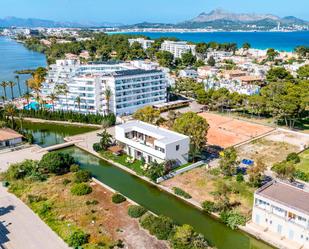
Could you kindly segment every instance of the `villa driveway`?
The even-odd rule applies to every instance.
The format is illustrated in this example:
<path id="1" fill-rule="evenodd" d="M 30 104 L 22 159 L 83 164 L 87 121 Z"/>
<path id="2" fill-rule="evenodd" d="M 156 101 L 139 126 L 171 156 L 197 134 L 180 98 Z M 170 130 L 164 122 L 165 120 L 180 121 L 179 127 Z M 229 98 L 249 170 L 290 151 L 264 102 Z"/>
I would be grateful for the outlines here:
<path id="1" fill-rule="evenodd" d="M 69 249 L 69 247 L 35 214 L 34 214 L 30 208 L 26 206 L 23 202 L 13 195 L 7 192 L 7 191 L 4 187 L 0 186 L 0 248 L 2 247 L 6 249 Z"/>

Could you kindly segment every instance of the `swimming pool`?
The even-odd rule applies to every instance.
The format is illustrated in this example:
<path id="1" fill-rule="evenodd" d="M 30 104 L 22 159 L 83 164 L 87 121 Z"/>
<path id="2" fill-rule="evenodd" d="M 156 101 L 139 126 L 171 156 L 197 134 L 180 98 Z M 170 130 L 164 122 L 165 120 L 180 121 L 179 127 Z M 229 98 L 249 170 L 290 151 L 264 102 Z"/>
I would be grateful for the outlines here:
<path id="1" fill-rule="evenodd" d="M 24 109 L 27 110 L 36 110 L 40 109 L 40 106 L 38 102 L 30 102 L 28 105 L 24 106 Z M 50 104 L 45 104 L 44 107 L 48 109 L 51 109 L 52 107 L 52 105 Z"/>

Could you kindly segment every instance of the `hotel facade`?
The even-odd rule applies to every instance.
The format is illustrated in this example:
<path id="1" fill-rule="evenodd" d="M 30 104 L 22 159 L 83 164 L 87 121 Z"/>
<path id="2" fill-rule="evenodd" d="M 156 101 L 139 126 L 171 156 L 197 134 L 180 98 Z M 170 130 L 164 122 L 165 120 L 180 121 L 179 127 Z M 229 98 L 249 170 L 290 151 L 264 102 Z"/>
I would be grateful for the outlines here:
<path id="1" fill-rule="evenodd" d="M 167 84 L 166 73 L 160 70 L 154 69 L 144 69 L 141 64 L 139 68 L 134 64 L 127 63 L 105 64 L 93 64 L 81 65 L 78 60 L 58 60 L 55 65 L 51 65 L 46 81 L 43 85 L 42 93 L 47 96 L 52 93 L 58 94 L 58 99 L 55 103 L 55 110 L 64 110 L 77 111 L 83 113 L 106 113 L 109 106 L 109 111 L 118 116 L 131 114 L 138 109 L 148 105 L 152 105 L 166 102 L 167 90 Z M 110 89 L 112 93 L 111 98 L 108 105 L 105 96 L 105 89 Z M 57 89 L 64 85 L 68 93 L 65 94 Z M 79 96 L 80 103 L 76 100 Z"/>
<path id="2" fill-rule="evenodd" d="M 196 45 L 191 45 L 186 42 L 180 41 L 174 42 L 176 41 L 164 41 L 161 45 L 161 50 L 163 51 L 167 51 L 173 54 L 174 56 L 174 58 L 181 58 L 182 54 L 189 52 L 192 52 L 193 55 L 196 55 L 196 49 L 195 51 Z"/>

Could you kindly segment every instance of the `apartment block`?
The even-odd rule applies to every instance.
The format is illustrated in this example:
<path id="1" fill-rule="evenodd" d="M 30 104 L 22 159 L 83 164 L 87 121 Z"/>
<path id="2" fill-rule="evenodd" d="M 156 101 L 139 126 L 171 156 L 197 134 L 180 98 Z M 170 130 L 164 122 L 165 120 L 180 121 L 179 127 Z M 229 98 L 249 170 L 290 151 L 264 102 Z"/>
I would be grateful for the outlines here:
<path id="1" fill-rule="evenodd" d="M 185 53 L 189 52 L 191 51 L 193 55 L 196 55 L 196 50 L 195 52 L 196 45 L 191 45 L 186 42 L 180 41 L 174 42 L 176 41 L 164 41 L 161 46 L 161 50 L 171 52 L 174 56 L 174 58 L 181 58 L 182 54 Z"/>
<path id="2" fill-rule="evenodd" d="M 309 248 L 309 193 L 306 185 L 300 184 L 292 184 L 280 181 L 272 181 L 259 189 L 255 192 L 252 219 L 253 223 L 264 229 L 264 231 L 269 231 L 277 234 L 281 237 L 297 243 L 303 248 Z"/>

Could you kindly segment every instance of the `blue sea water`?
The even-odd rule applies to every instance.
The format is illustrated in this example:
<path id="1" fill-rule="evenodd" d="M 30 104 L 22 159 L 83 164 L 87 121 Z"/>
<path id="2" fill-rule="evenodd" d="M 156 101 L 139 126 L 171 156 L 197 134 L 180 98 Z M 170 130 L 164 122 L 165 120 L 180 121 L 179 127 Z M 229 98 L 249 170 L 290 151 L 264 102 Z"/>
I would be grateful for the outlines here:
<path id="1" fill-rule="evenodd" d="M 46 60 L 45 55 L 35 52 L 31 51 L 27 49 L 21 44 L 11 39 L 4 37 L 0 37 L 0 82 L 5 80 L 6 81 L 16 81 L 14 77 L 15 77 L 14 71 L 18 70 L 29 69 L 35 69 L 40 66 L 46 66 Z M 21 85 L 22 93 L 26 92 L 25 80 L 29 78 L 29 75 L 20 75 L 20 81 Z M 18 95 L 18 89 L 17 84 L 14 88 L 14 96 L 17 97 Z M 6 90 L 8 98 L 12 95 L 9 87 L 8 86 Z M 0 88 L 0 96 L 4 95 L 2 87 Z"/>
<path id="2" fill-rule="evenodd" d="M 278 50 L 293 51 L 296 46 L 305 45 L 309 46 L 309 32 L 206 32 L 202 33 L 198 32 L 195 33 L 191 32 L 187 32 L 183 33 L 175 32 L 130 32 L 129 34 L 135 34 L 148 36 L 152 39 L 163 37 L 175 37 L 181 40 L 195 42 L 209 42 L 214 41 L 219 43 L 234 42 L 238 44 L 238 46 L 242 46 L 242 43 L 249 42 L 253 48 L 262 49 L 274 48 Z"/>

